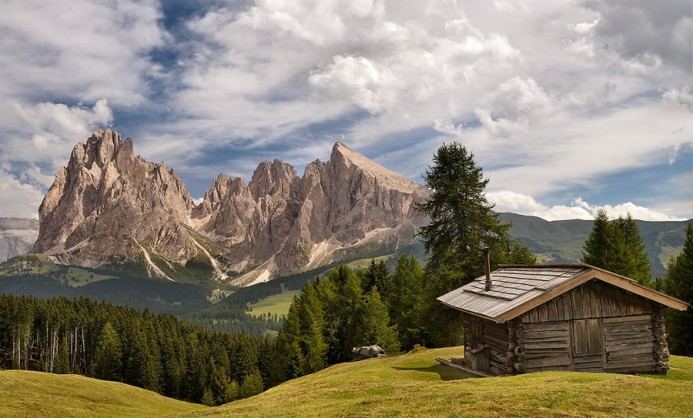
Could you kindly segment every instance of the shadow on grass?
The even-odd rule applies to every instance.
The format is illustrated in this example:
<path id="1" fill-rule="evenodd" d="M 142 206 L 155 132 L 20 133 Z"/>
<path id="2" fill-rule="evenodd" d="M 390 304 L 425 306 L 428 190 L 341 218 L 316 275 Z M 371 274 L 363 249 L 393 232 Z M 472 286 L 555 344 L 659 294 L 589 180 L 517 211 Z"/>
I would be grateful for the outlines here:
<path id="1" fill-rule="evenodd" d="M 397 366 L 393 368 L 397 370 L 414 371 L 424 373 L 438 374 L 441 380 L 446 381 L 466 379 L 473 378 L 477 378 L 477 376 L 471 374 L 455 368 L 439 364 L 425 368 L 419 367 L 401 367 Z"/>

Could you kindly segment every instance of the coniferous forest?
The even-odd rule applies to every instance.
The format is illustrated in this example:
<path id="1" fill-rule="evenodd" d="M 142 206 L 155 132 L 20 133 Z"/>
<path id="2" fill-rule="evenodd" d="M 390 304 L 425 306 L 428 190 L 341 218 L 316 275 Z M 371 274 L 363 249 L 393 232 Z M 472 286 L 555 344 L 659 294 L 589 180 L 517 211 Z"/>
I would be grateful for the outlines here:
<path id="1" fill-rule="evenodd" d="M 30 370 L 57 373 L 74 373 L 106 380 L 119 381 L 158 392 L 166 396 L 211 405 L 219 404 L 258 393 L 271 384 L 269 363 L 274 340 L 240 333 L 232 334 L 211 332 L 170 315 L 153 314 L 147 310 L 141 311 L 131 308 L 116 306 L 83 298 L 76 299 L 58 298 L 43 300 L 29 296 L 0 295 L 0 368 Z"/>

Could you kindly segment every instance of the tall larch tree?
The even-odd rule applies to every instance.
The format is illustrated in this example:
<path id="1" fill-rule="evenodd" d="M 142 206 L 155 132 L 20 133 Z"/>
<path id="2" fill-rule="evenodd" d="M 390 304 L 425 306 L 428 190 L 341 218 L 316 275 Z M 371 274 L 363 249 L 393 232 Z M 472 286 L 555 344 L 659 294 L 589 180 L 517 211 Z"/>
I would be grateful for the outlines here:
<path id="1" fill-rule="evenodd" d="M 481 249 L 488 247 L 492 253 L 492 261 L 496 262 L 503 257 L 507 250 L 509 224 L 502 223 L 498 215 L 492 211 L 493 205 L 488 202 L 484 192 L 489 180 L 483 177 L 483 170 L 475 164 L 473 154 L 460 144 L 455 142 L 448 144 L 443 144 L 432 157 L 434 165 L 426 170 L 424 177 L 425 184 L 432 191 L 429 200 L 417 206 L 419 212 L 429 217 L 430 223 L 419 230 L 425 248 L 428 262 L 427 266 L 430 271 L 453 269 L 456 273 L 449 277 L 450 282 L 441 284 L 441 290 L 448 291 L 467 283 L 484 273 L 484 261 Z"/>
<path id="2" fill-rule="evenodd" d="M 693 225 L 689 223 L 686 230 L 686 236 L 683 251 L 669 262 L 665 279 L 662 287 L 665 292 L 684 301 L 693 307 Z M 693 308 L 689 307 L 685 312 L 667 310 L 666 325 L 669 336 L 670 348 L 673 353 L 688 356 L 693 355 Z"/>
<path id="3" fill-rule="evenodd" d="M 473 154 L 460 144 L 454 142 L 440 146 L 433 157 L 433 166 L 426 170 L 424 180 L 431 193 L 429 200 L 417 206 L 418 211 L 429 218 L 429 224 L 421 228 L 419 232 L 427 254 L 426 281 L 427 303 L 424 323 L 427 328 L 426 333 L 430 338 L 427 344 L 435 346 L 457 345 L 462 342 L 461 312 L 437 304 L 435 298 L 471 281 L 484 274 L 485 262 L 482 249 L 490 248 L 492 266 L 508 259 L 511 240 L 508 233 L 511 224 L 502 223 L 498 214 L 493 212 L 493 205 L 488 202 L 484 192 L 489 180 L 483 177 L 483 169 L 475 164 Z"/>

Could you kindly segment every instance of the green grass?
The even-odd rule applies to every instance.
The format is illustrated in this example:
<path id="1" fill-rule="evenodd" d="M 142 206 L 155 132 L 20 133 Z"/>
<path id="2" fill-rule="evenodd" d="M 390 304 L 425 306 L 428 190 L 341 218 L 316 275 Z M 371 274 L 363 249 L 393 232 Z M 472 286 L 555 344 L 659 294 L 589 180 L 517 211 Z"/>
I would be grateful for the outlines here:
<path id="1" fill-rule="evenodd" d="M 421 349 L 404 355 L 340 364 L 317 373 L 287 382 L 254 397 L 213 408 L 168 399 L 152 392 L 118 383 L 101 381 L 73 375 L 58 375 L 21 371 L 0 371 L 0 417 L 32 417 L 55 416 L 65 417 L 186 416 L 308 417 L 361 416 L 407 417 L 412 416 L 593 417 L 693 417 L 693 358 L 671 356 L 671 369 L 666 376 L 643 375 L 637 376 L 600 373 L 541 372 L 509 377 L 477 378 L 456 369 L 438 364 L 435 357 L 449 358 L 461 354 L 462 348 L 456 347 L 432 350 Z"/>
<path id="2" fill-rule="evenodd" d="M 153 392 L 119 383 L 96 380 L 76 375 L 60 375 L 36 372 L 14 371 L 0 371 L 0 417 L 149 417 L 164 416 L 176 413 L 205 409 L 205 407 L 164 397 Z"/>
<path id="3" fill-rule="evenodd" d="M 275 314 L 280 317 L 287 314 L 291 303 L 294 297 L 300 293 L 300 290 L 287 290 L 282 293 L 269 296 L 253 304 L 249 305 L 250 310 L 249 314 L 260 317 L 264 314 L 274 315 Z"/>
<path id="4" fill-rule="evenodd" d="M 355 270 L 361 268 L 366 268 L 370 264 L 371 260 L 375 260 L 377 262 L 383 261 L 386 262 L 389 258 L 394 256 L 396 254 L 390 254 L 382 256 L 368 258 L 358 259 L 350 262 L 346 264 L 346 265 Z"/>
<path id="5" fill-rule="evenodd" d="M 424 350 L 399 356 L 336 365 L 317 373 L 287 382 L 254 397 L 207 410 L 183 414 L 183 416 L 317 417 L 350 416 L 464 416 L 540 417 L 549 416 L 582 417 L 644 416 L 651 417 L 684 417 L 693 415 L 693 359 L 673 355 L 671 372 L 666 376 L 639 376 L 598 373 L 543 372 L 509 377 L 477 378 L 455 369 L 440 365 L 435 361 L 436 357 L 448 358 L 461 353 L 461 347 L 432 350 Z"/>
<path id="6" fill-rule="evenodd" d="M 285 290 L 284 292 L 268 296 L 255 303 L 248 305 L 250 309 L 249 314 L 259 317 L 268 314 L 272 315 L 276 314 L 280 317 L 287 314 L 291 303 L 294 297 L 300 293 L 300 290 Z M 370 258 L 365 258 L 352 261 L 346 265 L 355 270 L 361 268 L 366 268 L 373 258 L 376 262 L 387 261 L 393 254 Z M 329 268 L 324 274 L 329 274 Z"/>

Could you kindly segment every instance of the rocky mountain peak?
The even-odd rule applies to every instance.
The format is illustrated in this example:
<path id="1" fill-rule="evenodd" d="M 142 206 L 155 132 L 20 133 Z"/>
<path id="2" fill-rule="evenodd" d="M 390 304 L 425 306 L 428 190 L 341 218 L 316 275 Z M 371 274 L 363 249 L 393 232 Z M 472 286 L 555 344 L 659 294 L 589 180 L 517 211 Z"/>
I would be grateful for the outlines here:
<path id="1" fill-rule="evenodd" d="M 249 185 L 252 195 L 256 200 L 264 196 L 280 195 L 285 197 L 289 195 L 292 187 L 299 179 L 293 167 L 289 164 L 275 158 L 272 162 L 266 161 L 260 163 L 254 172 Z"/>
<path id="2" fill-rule="evenodd" d="M 110 130 L 94 132 L 85 143 L 79 143 L 74 147 L 68 166 L 58 171 L 55 181 L 44 198 L 39 210 L 39 236 L 34 246 L 34 251 L 52 254 L 62 261 L 84 265 L 100 265 L 111 259 L 130 260 L 138 259 L 145 247 L 156 248 L 159 253 L 177 257 L 194 255 L 197 251 L 195 245 L 180 235 L 180 229 L 185 225 L 193 205 L 192 199 L 186 187 L 173 171 L 163 164 L 154 164 L 134 155 L 132 139 L 122 142 L 119 132 Z"/>
<path id="3" fill-rule="evenodd" d="M 370 253 L 376 248 L 389 252 L 413 241 L 416 230 L 423 221 L 413 210 L 414 204 L 427 198 L 427 191 L 421 186 L 377 164 L 341 143 L 335 144 L 328 162 L 315 161 L 307 165 L 303 176 L 299 177 L 292 166 L 280 160 L 260 162 L 247 185 L 242 179 L 219 174 L 205 193 L 203 201 L 195 207 L 187 189 L 171 168 L 146 161 L 133 153 L 133 140 L 122 141 L 117 131 L 96 131 L 84 144 L 76 144 L 66 168 L 60 170 L 39 211 L 40 233 L 33 250 L 51 254 L 60 261 L 90 266 L 119 262 L 143 262 L 151 275 L 172 279 L 166 274 L 177 265 L 184 269 L 192 259 L 197 270 L 206 263 L 209 278 L 223 279 L 235 275 L 234 284 L 245 285 Z"/>

